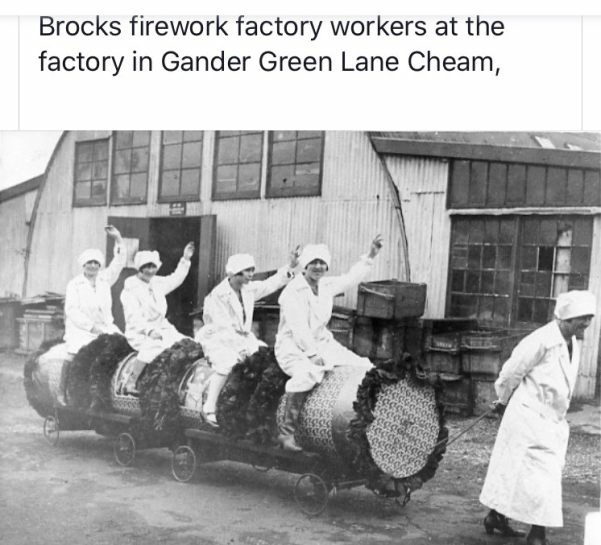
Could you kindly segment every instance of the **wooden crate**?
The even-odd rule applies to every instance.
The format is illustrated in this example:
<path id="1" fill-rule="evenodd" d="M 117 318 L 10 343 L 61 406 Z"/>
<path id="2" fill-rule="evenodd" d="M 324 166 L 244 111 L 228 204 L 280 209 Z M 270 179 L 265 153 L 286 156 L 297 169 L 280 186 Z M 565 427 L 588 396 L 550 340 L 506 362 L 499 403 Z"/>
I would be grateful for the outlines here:
<path id="1" fill-rule="evenodd" d="M 26 314 L 23 318 L 16 318 L 19 325 L 19 345 L 15 352 L 23 354 L 28 354 L 38 349 L 42 343 L 49 340 L 60 339 L 64 336 L 64 328 L 63 319 L 57 316 L 47 315 L 34 316 Z"/>
<path id="2" fill-rule="evenodd" d="M 430 349 L 425 351 L 423 360 L 425 369 L 429 372 L 440 373 L 457 374 L 457 375 L 461 373 L 461 355 L 460 351 L 451 349 L 447 350 L 441 349 Z"/>
<path id="3" fill-rule="evenodd" d="M 446 412 L 470 417 L 473 413 L 473 395 L 471 381 L 469 377 L 458 375 L 454 377 L 447 376 L 443 379 L 443 386 L 442 401 L 444 405 Z"/>
<path id="4" fill-rule="evenodd" d="M 333 312 L 329 323 L 328 328 L 332 333 L 337 342 L 338 342 L 347 348 L 352 350 L 353 346 L 355 315 L 354 311 L 350 309 L 335 308 Z"/>
<path id="5" fill-rule="evenodd" d="M 498 398 L 494 386 L 494 381 L 477 378 L 472 378 L 472 393 L 474 401 L 474 414 L 479 415 L 483 414 L 490 410 L 493 402 Z"/>
<path id="6" fill-rule="evenodd" d="M 271 305 L 262 308 L 260 307 L 255 308 L 253 316 L 253 333 L 270 347 L 275 346 L 275 340 L 279 324 L 279 307 L 275 307 Z"/>
<path id="7" fill-rule="evenodd" d="M 492 331 L 478 331 L 466 332 L 462 339 L 462 370 L 467 373 L 487 376 L 489 381 L 498 375 L 504 363 L 509 357 L 513 349 L 528 332 L 524 331 L 498 330 Z"/>
<path id="8" fill-rule="evenodd" d="M 383 319 L 391 319 L 398 320 L 404 318 L 421 316 L 424 312 L 426 296 L 426 284 L 419 284 L 403 282 L 394 280 L 361 283 L 358 288 L 357 315 Z"/>
<path id="9" fill-rule="evenodd" d="M 404 351 L 404 324 L 401 322 L 395 322 L 375 319 L 364 317 L 356 317 L 353 338 L 353 351 L 359 355 L 374 360 L 385 360 L 397 357 Z"/>

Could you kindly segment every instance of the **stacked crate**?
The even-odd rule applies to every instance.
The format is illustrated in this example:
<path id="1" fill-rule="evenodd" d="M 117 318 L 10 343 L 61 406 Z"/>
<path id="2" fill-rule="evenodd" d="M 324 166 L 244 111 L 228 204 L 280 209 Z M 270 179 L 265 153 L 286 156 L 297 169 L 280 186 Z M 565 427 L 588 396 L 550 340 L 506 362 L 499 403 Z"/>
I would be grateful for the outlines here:
<path id="1" fill-rule="evenodd" d="M 359 285 L 358 292 L 357 317 L 354 326 L 353 351 L 374 361 L 392 359 L 406 351 L 417 357 L 421 347 L 421 331 L 417 319 L 424 313 L 426 294 L 426 285 L 390 280 L 386 281 L 368 282 Z"/>
<path id="2" fill-rule="evenodd" d="M 504 363 L 509 357 L 513 349 L 528 332 L 523 330 L 511 330 L 501 329 L 499 330 L 481 330 L 469 331 L 464 334 L 462 340 L 462 368 L 464 373 L 470 377 L 474 402 L 474 414 L 479 415 L 488 411 L 493 401 L 497 399 L 494 384 Z"/>
<path id="3" fill-rule="evenodd" d="M 42 295 L 21 301 L 23 309 L 23 316 L 17 319 L 19 334 L 19 345 L 14 351 L 21 354 L 28 354 L 38 349 L 43 342 L 52 340 L 61 339 L 64 335 L 63 297 L 57 294 L 47 293 Z"/>

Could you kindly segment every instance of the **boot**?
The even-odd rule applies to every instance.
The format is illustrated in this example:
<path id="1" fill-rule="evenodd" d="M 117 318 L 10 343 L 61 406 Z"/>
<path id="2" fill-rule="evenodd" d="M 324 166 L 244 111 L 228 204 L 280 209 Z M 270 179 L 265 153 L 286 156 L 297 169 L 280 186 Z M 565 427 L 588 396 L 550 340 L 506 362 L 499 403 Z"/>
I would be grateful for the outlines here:
<path id="1" fill-rule="evenodd" d="M 523 532 L 514 530 L 509 525 L 508 518 L 492 509 L 485 518 L 483 522 L 487 535 L 492 535 L 496 529 L 503 537 L 521 537 L 526 534 Z"/>
<path id="2" fill-rule="evenodd" d="M 284 407 L 284 414 L 283 421 L 279 428 L 279 432 L 278 441 L 283 449 L 294 452 L 299 452 L 303 450 L 296 442 L 294 436 L 296 429 L 300 412 L 307 396 L 309 392 L 294 392 L 285 394 Z"/>
<path id="3" fill-rule="evenodd" d="M 216 417 L 216 407 L 219 395 L 227 380 L 227 375 L 222 375 L 215 373 L 210 377 L 207 392 L 207 396 L 203 405 L 202 411 L 205 422 L 214 427 L 219 427 Z"/>
<path id="4" fill-rule="evenodd" d="M 548 545 L 548 541 L 546 539 L 545 531 L 545 527 L 542 526 L 532 525 L 527 537 L 526 541 L 527 545 Z"/>

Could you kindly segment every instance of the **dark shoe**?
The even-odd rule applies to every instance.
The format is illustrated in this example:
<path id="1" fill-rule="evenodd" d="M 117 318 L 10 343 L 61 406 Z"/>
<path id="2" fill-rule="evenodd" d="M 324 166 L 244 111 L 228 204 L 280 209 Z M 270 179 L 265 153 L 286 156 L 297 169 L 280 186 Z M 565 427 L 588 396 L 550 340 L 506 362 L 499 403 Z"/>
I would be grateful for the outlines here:
<path id="1" fill-rule="evenodd" d="M 524 537 L 525 532 L 515 530 L 510 527 L 507 518 L 493 510 L 492 509 L 485 518 L 483 522 L 485 530 L 488 535 L 492 535 L 496 529 L 503 537 Z"/>
<path id="2" fill-rule="evenodd" d="M 527 537 L 526 541 L 527 545 L 550 545 L 546 538 L 545 531 L 545 527 L 533 525 Z"/>

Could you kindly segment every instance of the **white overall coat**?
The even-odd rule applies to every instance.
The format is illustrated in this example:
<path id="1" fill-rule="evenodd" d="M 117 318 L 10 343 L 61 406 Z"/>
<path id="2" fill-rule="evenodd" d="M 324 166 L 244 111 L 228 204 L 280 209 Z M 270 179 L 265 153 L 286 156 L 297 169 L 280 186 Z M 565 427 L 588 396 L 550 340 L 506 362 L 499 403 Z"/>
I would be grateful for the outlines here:
<path id="1" fill-rule="evenodd" d="M 331 318 L 334 297 L 350 288 L 358 285 L 370 273 L 374 260 L 364 255 L 345 275 L 322 278 L 319 282 L 318 296 L 314 294 L 310 286 L 302 275 L 297 276 L 283 291 L 279 298 L 280 310 L 280 319 L 275 346 L 276 359 L 282 370 L 292 378 L 286 382 L 286 391 L 291 393 L 308 391 L 323 380 L 324 373 L 336 366 L 344 365 L 362 367 L 369 369 L 372 365 L 368 358 L 363 358 L 348 350 L 335 340 L 327 325 Z M 314 365 L 309 358 L 318 354 L 324 361 L 324 367 Z"/>
<path id="2" fill-rule="evenodd" d="M 510 518 L 529 524 L 547 527 L 563 526 L 561 473 L 564 465 L 569 433 L 566 415 L 577 378 L 581 347 L 580 342 L 573 336 L 571 361 L 566 343 L 555 320 L 536 330 L 521 341 L 503 367 L 494 387 L 500 400 L 508 404 L 498 432 L 480 498 L 483 504 Z"/>
<path id="3" fill-rule="evenodd" d="M 226 278 L 216 286 L 204 300 L 203 318 L 204 326 L 196 333 L 195 340 L 201 344 L 205 355 L 214 370 L 221 375 L 228 375 L 234 365 L 246 356 L 255 353 L 260 346 L 267 346 L 263 342 L 256 338 L 252 331 L 254 305 L 256 301 L 269 295 L 285 285 L 292 277 L 288 275 L 289 267 L 282 267 L 275 274 L 263 281 L 253 281 L 241 286 L 242 304 Z"/>
<path id="4" fill-rule="evenodd" d="M 74 354 L 78 352 L 80 348 L 94 340 L 98 335 L 91 331 L 95 327 L 105 333 L 121 333 L 114 323 L 112 313 L 112 306 L 111 287 L 117 280 L 126 262 L 126 250 L 124 245 L 115 244 L 113 259 L 107 268 L 99 271 L 94 287 L 83 273 L 73 278 L 67 285 L 65 303 L 65 334 L 64 339 L 69 353 Z"/>
<path id="5" fill-rule="evenodd" d="M 126 279 L 120 298 L 123 306 L 126 326 L 125 335 L 129 343 L 138 353 L 137 359 L 148 364 L 162 351 L 185 337 L 166 319 L 167 306 L 166 295 L 173 291 L 183 283 L 190 269 L 190 260 L 181 258 L 175 271 L 167 276 L 154 276 L 149 282 L 145 282 L 134 275 Z M 162 339 L 154 339 L 149 336 L 154 331 L 161 335 Z"/>

